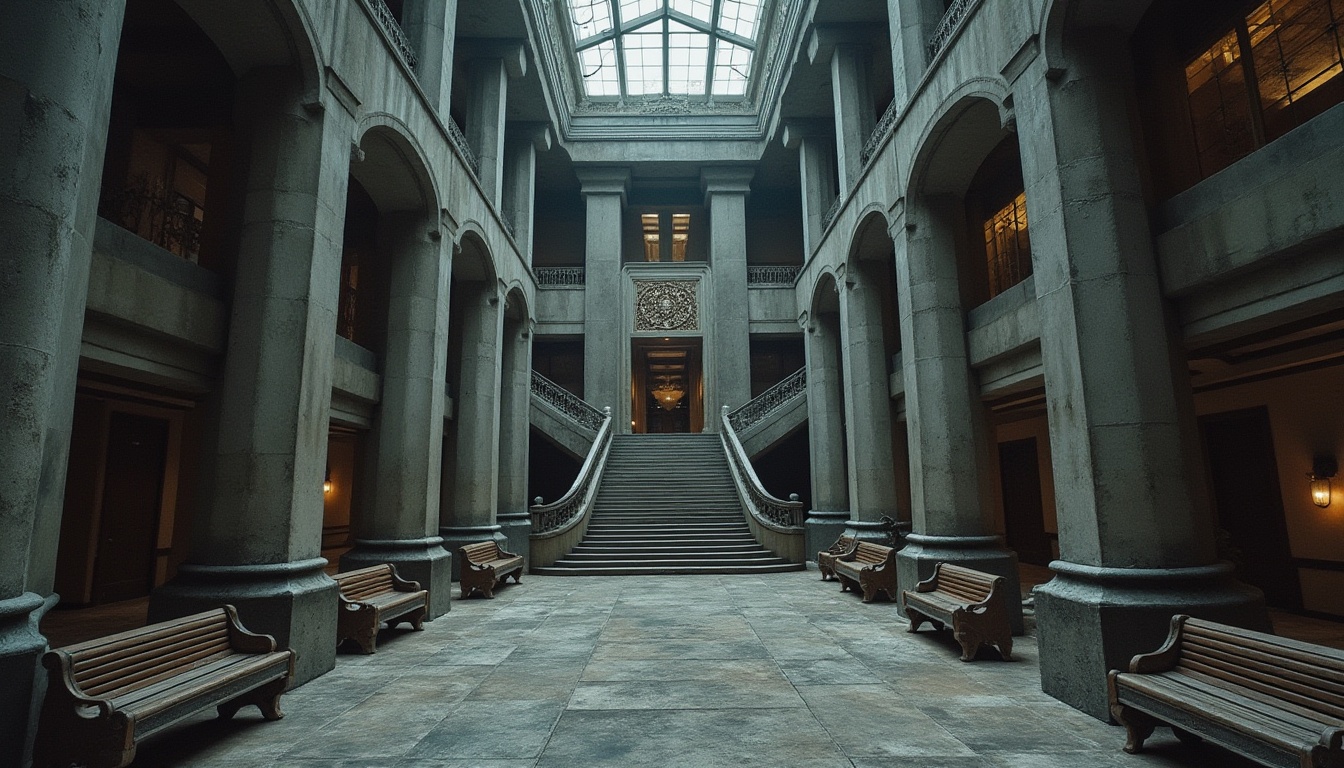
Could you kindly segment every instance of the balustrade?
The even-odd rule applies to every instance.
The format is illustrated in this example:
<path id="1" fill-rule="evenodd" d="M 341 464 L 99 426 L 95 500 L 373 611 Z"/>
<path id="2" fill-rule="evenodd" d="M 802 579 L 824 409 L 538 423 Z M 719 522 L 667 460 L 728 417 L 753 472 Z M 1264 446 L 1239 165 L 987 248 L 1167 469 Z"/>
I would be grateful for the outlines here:
<path id="1" fill-rule="evenodd" d="M 792 287 L 802 268 L 801 266 L 768 265 L 764 266 L 747 266 L 747 282 L 749 287 L 761 288 L 768 287 Z"/>
<path id="2" fill-rule="evenodd" d="M 379 25 L 392 43 L 405 63 L 410 69 L 414 70 L 417 64 L 417 57 L 397 18 L 383 0 L 365 0 L 365 4 L 373 14 Z"/>
<path id="3" fill-rule="evenodd" d="M 928 56 L 930 60 L 936 58 L 946 46 L 979 0 L 954 0 L 945 13 L 927 45 Z"/>
<path id="4" fill-rule="evenodd" d="M 797 398 L 806 394 L 806 367 L 791 374 L 742 406 L 730 412 L 727 417 L 733 428 L 738 431 L 744 431 L 757 423 L 774 411 Z"/>
<path id="5" fill-rule="evenodd" d="M 453 119 L 449 118 L 444 121 L 451 141 L 473 175 L 479 179 L 480 175 L 480 167 L 479 162 L 466 137 Z"/>
<path id="6" fill-rule="evenodd" d="M 608 416 L 583 400 L 535 371 L 531 375 L 531 390 L 532 394 L 553 407 L 581 426 L 595 431 L 600 429 Z"/>
<path id="7" fill-rule="evenodd" d="M 899 114 L 898 102 L 893 98 L 866 142 L 861 151 L 861 165 L 866 166 L 875 154 L 882 141 L 892 129 Z"/>
<path id="8" fill-rule="evenodd" d="M 768 493 L 760 481 L 729 419 L 728 406 L 723 406 L 721 419 L 723 428 L 721 437 L 739 493 L 748 503 L 752 514 L 759 519 L 776 527 L 801 529 L 805 519 L 805 510 L 797 494 L 791 494 L 788 501 L 779 499 Z"/>
<path id="9" fill-rule="evenodd" d="M 567 493 L 555 502 L 544 504 L 541 497 L 537 497 L 530 509 L 532 527 L 531 536 L 536 537 L 562 530 L 580 518 L 590 509 L 596 493 L 597 482 L 604 467 L 611 440 L 611 410 L 608 406 L 603 413 L 597 436 L 576 479 Z"/>
<path id="10" fill-rule="evenodd" d="M 533 270 L 538 287 L 582 287 L 585 283 L 585 267 L 534 267 Z"/>

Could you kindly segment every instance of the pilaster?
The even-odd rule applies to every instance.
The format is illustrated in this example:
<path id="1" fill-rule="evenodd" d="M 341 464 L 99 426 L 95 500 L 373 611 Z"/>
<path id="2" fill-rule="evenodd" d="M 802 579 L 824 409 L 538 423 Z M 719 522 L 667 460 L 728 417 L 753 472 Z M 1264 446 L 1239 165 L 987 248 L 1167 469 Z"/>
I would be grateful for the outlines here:
<path id="1" fill-rule="evenodd" d="M 836 195 L 835 159 L 832 134 L 833 126 L 814 120 L 786 122 L 782 135 L 782 141 L 787 148 L 798 149 L 805 253 L 811 254 L 819 245 L 824 232 L 824 217 Z"/>
<path id="2" fill-rule="evenodd" d="M 898 104 L 906 103 L 928 68 L 928 47 L 944 13 L 943 0 L 887 0 L 893 71 L 894 97 Z"/>
<path id="3" fill-rule="evenodd" d="M 458 0 L 404 0 L 402 28 L 418 59 L 415 74 L 430 103 L 444 120 L 452 119 L 448 116 L 451 94 Z"/>
<path id="4" fill-rule="evenodd" d="M 515 241 L 520 252 L 528 264 L 532 263 L 533 240 L 532 231 L 535 212 L 535 182 L 537 152 L 549 150 L 552 144 L 552 134 L 549 126 L 541 123 L 510 123 L 507 128 L 508 135 L 504 155 L 506 172 L 504 180 L 502 213 L 510 223 Z"/>
<path id="5" fill-rule="evenodd" d="M 507 311 L 520 313 L 520 317 L 506 317 L 503 336 L 500 413 L 498 507 L 497 518 L 503 535 L 508 542 L 507 549 L 521 555 L 529 562 L 531 522 L 528 495 L 528 458 L 530 426 L 531 392 L 530 387 L 532 320 L 526 316 L 526 307 L 509 307 Z"/>
<path id="6" fill-rule="evenodd" d="M 622 213 L 630 178 L 628 168 L 576 168 L 586 206 L 584 365 L 584 400 L 600 408 L 610 406 L 618 411 L 621 400 L 628 397 L 628 383 L 620 379 L 621 361 L 627 336 L 620 319 L 623 313 L 611 311 L 613 299 L 622 295 L 621 269 Z M 613 426 L 619 432 L 626 432 L 629 428 L 618 420 Z"/>
<path id="7" fill-rule="evenodd" d="M 713 391 L 716 402 L 706 403 L 705 413 L 718 413 L 721 406 L 736 408 L 751 400 L 750 346 L 748 309 L 746 219 L 745 204 L 754 170 L 749 168 L 704 168 L 701 175 L 710 222 L 710 266 L 714 306 L 714 323 L 710 338 L 713 345 Z M 706 419 L 706 431 L 718 431 L 718 420 Z"/>
<path id="8" fill-rule="evenodd" d="M 468 78 L 469 86 L 466 137 L 479 162 L 480 175 L 479 180 L 486 198 L 499 207 L 503 190 L 505 121 L 509 80 L 523 77 L 526 72 L 526 57 L 521 44 L 474 41 L 471 47 L 471 57 L 468 64 Z"/>
<path id="9" fill-rule="evenodd" d="M 863 167 L 861 155 L 863 146 L 873 130 L 875 121 L 875 102 L 868 83 L 866 31 L 845 26 L 818 26 L 810 39 L 807 52 L 810 63 L 815 65 L 826 61 L 830 66 L 835 125 L 835 133 L 839 187 L 843 195 L 852 189 Z"/>
<path id="10" fill-rule="evenodd" d="M 816 312 L 815 307 L 812 315 L 803 322 L 807 377 L 807 397 L 812 503 L 806 522 L 807 555 L 812 558 L 819 551 L 828 547 L 843 533 L 850 515 L 846 468 L 843 390 L 840 356 L 840 319 L 836 312 Z"/>

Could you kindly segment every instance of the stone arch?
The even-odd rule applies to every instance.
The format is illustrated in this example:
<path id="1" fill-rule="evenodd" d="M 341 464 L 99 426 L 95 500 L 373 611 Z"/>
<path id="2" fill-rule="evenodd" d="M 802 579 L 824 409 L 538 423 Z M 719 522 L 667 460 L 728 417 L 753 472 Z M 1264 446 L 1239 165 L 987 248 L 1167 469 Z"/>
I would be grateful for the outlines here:
<path id="1" fill-rule="evenodd" d="M 815 322 L 818 315 L 828 312 L 838 312 L 838 287 L 843 275 L 842 270 L 825 269 L 818 277 L 814 283 L 809 300 L 807 313 L 809 322 Z"/>
<path id="2" fill-rule="evenodd" d="M 1005 83 L 998 78 L 978 78 L 966 82 L 951 92 L 927 123 L 917 142 L 905 190 L 907 200 L 930 194 L 961 194 L 984 158 L 1010 130 L 1015 120 L 1010 104 L 1010 93 Z M 956 152 L 953 147 L 969 143 L 983 148 L 983 152 Z"/>
<path id="3" fill-rule="evenodd" d="M 238 0 L 228 3 L 219 3 L 212 0 L 175 0 L 215 43 L 239 78 L 256 68 L 293 66 L 300 74 L 304 104 L 315 104 L 320 101 L 324 57 L 308 12 L 301 4 L 292 0 Z"/>
<path id="4" fill-rule="evenodd" d="M 454 246 L 454 262 L 452 278 L 455 283 L 463 280 L 496 282 L 498 273 L 494 259 L 494 255 L 487 242 L 484 229 L 478 221 L 470 219 L 461 225 Z"/>
<path id="5" fill-rule="evenodd" d="M 1127 38 L 1152 4 L 1153 0 L 1117 3 L 1106 0 L 1048 0 L 1043 6 L 1038 24 L 1043 53 L 1048 69 L 1058 71 L 1064 69 L 1068 58 L 1067 51 L 1070 44 L 1069 34 L 1082 29 L 1108 29 Z"/>
<path id="6" fill-rule="evenodd" d="M 846 260 L 848 264 L 860 259 L 874 259 L 891 253 L 890 223 L 881 204 L 869 204 L 860 214 L 860 219 L 852 234 Z"/>
<path id="7" fill-rule="evenodd" d="M 519 322 L 530 323 L 535 320 L 532 309 L 529 303 L 522 283 L 518 280 L 512 280 L 503 286 L 506 319 Z"/>
<path id="8" fill-rule="evenodd" d="M 351 163 L 351 173 L 373 197 L 381 212 L 422 212 L 431 219 L 436 218 L 441 198 L 436 178 L 430 171 L 426 153 L 421 142 L 401 119 L 387 113 L 378 112 L 367 116 L 361 121 L 357 132 L 359 149 L 363 152 L 363 158 Z"/>

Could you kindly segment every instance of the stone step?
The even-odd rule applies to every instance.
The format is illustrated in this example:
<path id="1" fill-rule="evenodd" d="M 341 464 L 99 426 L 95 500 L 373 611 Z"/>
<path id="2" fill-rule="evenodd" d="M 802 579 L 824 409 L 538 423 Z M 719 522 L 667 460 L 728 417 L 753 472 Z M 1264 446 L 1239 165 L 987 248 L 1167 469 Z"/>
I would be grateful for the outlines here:
<path id="1" fill-rule="evenodd" d="M 558 564 L 551 567 L 533 569 L 534 573 L 545 575 L 586 576 L 657 575 L 697 574 L 710 575 L 719 575 L 765 573 L 776 573 L 803 570 L 806 566 L 781 560 L 776 563 L 766 564 L 735 565 L 719 564 L 696 566 L 678 564 L 674 565 L 649 565 L 645 564 L 629 565 L 603 564 L 605 565 L 563 566 Z"/>

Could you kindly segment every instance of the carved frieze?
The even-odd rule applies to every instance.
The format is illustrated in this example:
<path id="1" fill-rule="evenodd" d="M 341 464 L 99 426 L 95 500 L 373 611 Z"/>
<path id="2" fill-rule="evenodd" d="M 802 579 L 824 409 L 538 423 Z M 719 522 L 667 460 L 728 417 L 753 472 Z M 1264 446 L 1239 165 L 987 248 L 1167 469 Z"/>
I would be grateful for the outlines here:
<path id="1" fill-rule="evenodd" d="M 659 332 L 699 330 L 697 294 L 697 282 L 688 280 L 635 280 L 635 331 L 650 331 Z"/>

